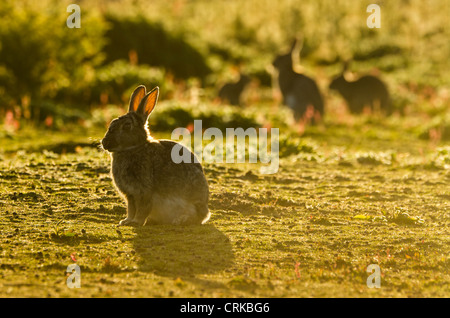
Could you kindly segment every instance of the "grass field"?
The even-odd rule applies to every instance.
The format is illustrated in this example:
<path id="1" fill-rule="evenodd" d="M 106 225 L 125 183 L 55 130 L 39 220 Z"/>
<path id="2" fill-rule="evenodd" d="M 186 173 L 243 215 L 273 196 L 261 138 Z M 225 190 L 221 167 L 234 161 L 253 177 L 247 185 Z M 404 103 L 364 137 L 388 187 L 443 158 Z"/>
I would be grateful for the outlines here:
<path id="1" fill-rule="evenodd" d="M 448 0 L 359 1 L 337 0 L 236 0 L 218 1 L 154 0 L 80 1 L 82 28 L 67 28 L 69 1 L 6 0 L 0 3 L 0 297 L 450 297 L 450 96 Z M 170 132 L 177 127 L 190 127 L 195 119 L 203 120 L 204 128 L 280 128 L 280 163 L 277 174 L 260 174 L 261 164 L 203 163 L 210 188 L 211 219 L 203 226 L 175 226 L 117 227 L 126 214 L 125 204 L 111 182 L 109 154 L 98 147 L 110 120 L 123 113 L 132 90 L 140 84 L 161 89 L 160 102 L 150 117 L 150 128 L 155 138 L 170 138 Z M 294 56 L 297 70 L 315 79 L 326 103 L 324 122 L 316 126 L 295 126 L 290 111 L 282 105 L 270 67 L 275 56 L 288 50 L 294 37 L 304 38 L 301 54 Z M 341 71 L 344 60 L 352 60 L 347 77 L 355 79 L 365 74 L 378 75 L 388 86 L 395 111 L 393 116 L 348 115 L 344 100 L 328 89 L 333 77 Z M 253 77 L 239 109 L 217 100 L 218 89 L 226 82 L 237 79 L 240 71 Z M 381 6 L 381 28 L 369 29 L 367 6 L 374 1 Z M 81 288 L 67 288 L 67 266 L 76 263 L 81 270 Z M 381 288 L 369 288 L 367 267 L 375 263 L 381 270 Z"/>
<path id="2" fill-rule="evenodd" d="M 449 149 L 399 129 L 399 118 L 379 123 L 360 118 L 350 125 L 328 123 L 326 127 L 310 128 L 301 139 L 304 151 L 281 156 L 279 173 L 272 175 L 259 175 L 259 164 L 204 164 L 211 191 L 210 208 L 213 216 L 205 226 L 150 226 L 138 228 L 116 226 L 126 213 L 124 203 L 114 189 L 109 172 L 109 156 L 90 144 L 102 137 L 103 131 L 73 131 L 69 133 L 27 130 L 2 141 L 3 153 L 0 160 L 0 296 L 5 297 L 339 297 L 446 297 L 450 294 L 449 213 L 450 192 Z M 66 267 L 76 261 L 81 270 L 81 289 L 68 289 Z M 381 288 L 368 288 L 366 267 L 377 263 L 381 270 Z"/>

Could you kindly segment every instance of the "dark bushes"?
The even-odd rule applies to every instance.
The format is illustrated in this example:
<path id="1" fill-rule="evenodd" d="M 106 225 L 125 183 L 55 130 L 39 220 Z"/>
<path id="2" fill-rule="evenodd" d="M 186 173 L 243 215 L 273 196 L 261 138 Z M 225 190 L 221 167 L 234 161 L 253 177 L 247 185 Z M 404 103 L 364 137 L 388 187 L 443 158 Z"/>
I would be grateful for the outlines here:
<path id="1" fill-rule="evenodd" d="M 185 79 L 191 77 L 197 77 L 203 79 L 212 72 L 205 60 L 205 57 L 197 50 L 183 39 L 182 35 L 176 35 L 168 33 L 161 24 L 152 22 L 141 16 L 127 17 L 120 18 L 110 15 L 105 18 L 110 25 L 110 29 L 106 32 L 105 36 L 107 43 L 104 50 L 106 54 L 106 63 L 112 62 L 119 59 L 129 59 L 131 52 L 136 52 L 138 64 L 145 64 L 162 67 L 174 74 L 176 77 Z"/>
<path id="2" fill-rule="evenodd" d="M 69 29 L 66 25 L 67 14 L 66 8 L 53 2 L 54 6 L 47 7 L 38 3 L 31 4 L 6 1 L 0 5 L 0 100 L 2 108 L 11 108 L 19 106 L 23 117 L 37 119 L 41 117 L 41 106 L 48 103 L 67 102 L 69 96 L 64 95 L 63 91 L 80 92 L 90 83 L 95 75 L 95 68 L 100 65 L 102 59 L 101 50 L 103 46 L 103 33 L 105 25 L 101 19 L 85 11 L 83 17 L 83 27 L 78 29 Z M 77 102 L 77 107 L 81 109 L 87 109 L 87 104 Z"/>

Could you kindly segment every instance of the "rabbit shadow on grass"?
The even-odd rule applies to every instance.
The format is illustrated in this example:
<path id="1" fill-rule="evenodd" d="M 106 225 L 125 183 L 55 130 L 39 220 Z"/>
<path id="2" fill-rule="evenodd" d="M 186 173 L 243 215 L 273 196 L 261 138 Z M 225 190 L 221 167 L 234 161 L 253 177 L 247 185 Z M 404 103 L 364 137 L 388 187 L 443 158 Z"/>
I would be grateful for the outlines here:
<path id="1" fill-rule="evenodd" d="M 212 224 L 206 224 L 202 225 L 188 225 L 184 226 L 176 225 L 153 225 L 133 228 L 137 235 L 133 241 L 134 249 L 139 258 L 138 265 L 140 270 L 144 272 L 153 272 L 157 275 L 176 278 L 178 277 L 190 280 L 196 280 L 195 276 L 199 274 L 210 274 L 226 270 L 232 266 L 234 262 L 234 256 L 229 238 Z"/>

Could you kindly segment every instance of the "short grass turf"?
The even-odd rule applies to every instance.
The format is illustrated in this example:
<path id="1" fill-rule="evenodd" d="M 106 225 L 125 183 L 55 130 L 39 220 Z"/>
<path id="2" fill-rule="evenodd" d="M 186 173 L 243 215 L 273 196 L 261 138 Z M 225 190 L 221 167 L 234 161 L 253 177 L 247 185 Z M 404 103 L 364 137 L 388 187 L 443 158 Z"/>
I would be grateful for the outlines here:
<path id="1" fill-rule="evenodd" d="M 450 176 L 446 159 L 439 159 L 439 147 L 396 128 L 366 124 L 364 129 L 337 125 L 314 129 L 303 137 L 291 141 L 312 145 L 301 153 L 286 152 L 281 158 L 278 174 L 260 175 L 259 164 L 204 164 L 211 191 L 210 206 L 211 220 L 203 226 L 174 226 L 118 227 L 118 221 L 126 216 L 125 204 L 114 189 L 109 171 L 110 160 L 106 153 L 89 146 L 90 139 L 101 139 L 101 132 L 58 133 L 33 131 L 2 140 L 3 151 L 0 160 L 0 297 L 446 297 L 450 296 L 449 220 Z M 81 288 L 67 288 L 67 265 L 79 264 L 81 272 Z M 368 288 L 367 279 L 371 273 L 366 271 L 369 264 L 378 264 L 381 271 L 381 288 Z"/>

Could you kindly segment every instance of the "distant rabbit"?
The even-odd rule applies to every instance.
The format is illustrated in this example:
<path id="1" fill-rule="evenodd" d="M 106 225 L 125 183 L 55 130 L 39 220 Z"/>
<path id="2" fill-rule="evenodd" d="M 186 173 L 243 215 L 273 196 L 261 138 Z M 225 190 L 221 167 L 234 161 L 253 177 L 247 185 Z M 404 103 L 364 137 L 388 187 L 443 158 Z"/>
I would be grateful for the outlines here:
<path id="1" fill-rule="evenodd" d="M 365 106 L 370 107 L 372 111 L 378 106 L 380 110 L 388 115 L 392 113 L 389 93 L 386 85 L 377 77 L 371 75 L 361 76 L 357 81 L 350 82 L 345 79 L 344 74 L 348 68 L 348 62 L 345 62 L 342 73 L 333 79 L 329 86 L 330 89 L 338 91 L 347 102 L 350 112 L 355 114 L 359 114 L 363 112 Z"/>
<path id="2" fill-rule="evenodd" d="M 219 91 L 219 97 L 223 100 L 227 100 L 231 105 L 235 105 L 237 106 L 241 105 L 241 95 L 247 85 L 250 83 L 251 79 L 250 77 L 244 74 L 241 74 L 240 77 L 239 81 L 235 83 L 227 83 L 223 86 L 221 88 Z"/>
<path id="3" fill-rule="evenodd" d="M 282 55 L 278 55 L 275 59 L 272 64 L 278 71 L 278 77 L 279 87 L 283 96 L 283 103 L 293 110 L 295 120 L 298 121 L 306 116 L 312 117 L 309 110 L 313 110 L 312 121 L 315 122 L 315 119 L 323 117 L 324 111 L 324 104 L 321 94 L 315 81 L 307 76 L 294 71 L 292 57 L 294 53 L 300 53 L 300 48 L 298 48 L 298 40 L 295 40 L 289 53 Z"/>
<path id="4" fill-rule="evenodd" d="M 209 188 L 202 167 L 195 158 L 195 155 L 183 146 L 182 151 L 191 155 L 191 163 L 175 163 L 171 157 L 172 148 L 178 143 L 168 140 L 155 140 L 149 134 L 147 123 L 148 117 L 153 110 L 157 102 L 159 91 L 158 86 L 146 94 L 146 87 L 141 85 L 135 89 L 131 96 L 128 113 L 112 121 L 105 136 L 101 141 L 103 148 L 111 153 L 112 163 L 112 176 L 116 187 L 127 203 L 127 217 L 121 221 L 119 225 L 142 225 L 146 222 L 157 224 L 203 224 L 211 217 L 208 207 Z"/>

